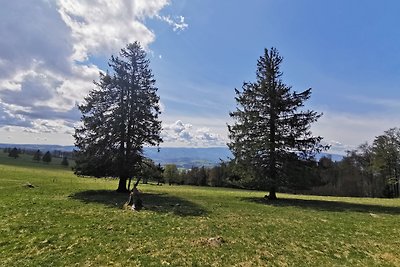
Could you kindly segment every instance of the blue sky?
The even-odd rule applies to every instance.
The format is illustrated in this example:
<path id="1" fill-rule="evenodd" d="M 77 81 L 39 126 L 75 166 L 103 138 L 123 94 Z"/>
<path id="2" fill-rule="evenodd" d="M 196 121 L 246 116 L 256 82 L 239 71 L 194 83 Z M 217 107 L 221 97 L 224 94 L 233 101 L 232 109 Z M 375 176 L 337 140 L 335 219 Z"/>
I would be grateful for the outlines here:
<path id="1" fill-rule="evenodd" d="M 325 142 L 332 144 L 332 153 L 341 153 L 375 137 L 390 128 L 400 126 L 400 30 L 399 3 L 395 1 L 359 1 L 351 0 L 323 1 L 311 0 L 281 1 L 255 0 L 247 1 L 171 0 L 121 0 L 117 1 L 27 0 L 5 2 L 0 12 L 0 143 L 32 143 L 73 144 L 71 134 L 80 117 L 76 106 L 92 87 L 91 81 L 98 78 L 98 71 L 106 69 L 108 58 L 128 43 L 138 40 L 146 47 L 159 90 L 163 109 L 164 146 L 221 146 L 227 142 L 227 123 L 231 123 L 228 113 L 235 108 L 234 88 L 241 88 L 243 81 L 254 81 L 256 63 L 264 48 L 276 47 L 284 58 L 282 69 L 284 73 L 283 81 L 298 91 L 313 87 L 313 94 L 306 106 L 325 114 L 313 127 L 314 134 L 323 136 Z"/>

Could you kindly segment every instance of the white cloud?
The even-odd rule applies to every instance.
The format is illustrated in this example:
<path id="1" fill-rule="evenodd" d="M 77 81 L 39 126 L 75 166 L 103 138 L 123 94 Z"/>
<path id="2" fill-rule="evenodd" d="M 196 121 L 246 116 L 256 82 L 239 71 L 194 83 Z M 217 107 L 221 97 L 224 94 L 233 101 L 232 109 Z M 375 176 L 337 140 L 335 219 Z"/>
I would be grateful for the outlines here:
<path id="1" fill-rule="evenodd" d="M 356 146 L 355 146 L 344 144 L 338 141 L 334 140 L 326 141 L 326 139 L 323 143 L 330 146 L 328 153 L 343 155 L 346 155 L 346 151 L 348 151 L 352 150 L 356 148 Z"/>
<path id="2" fill-rule="evenodd" d="M 188 24 L 186 23 L 185 22 L 185 17 L 181 16 L 178 16 L 174 19 L 171 18 L 171 16 L 164 16 L 156 15 L 157 18 L 165 22 L 169 25 L 173 27 L 173 31 L 182 31 L 188 28 Z"/>
<path id="3" fill-rule="evenodd" d="M 181 133 L 183 131 L 191 130 L 192 126 L 191 124 L 185 124 L 180 120 L 179 120 L 174 123 L 169 125 L 166 125 L 162 128 L 167 131 L 171 130 L 177 134 Z"/>
<path id="4" fill-rule="evenodd" d="M 220 142 L 221 141 L 223 141 L 219 135 L 211 132 L 209 128 L 201 128 L 196 130 L 196 139 L 200 140 L 204 142 L 212 144 L 216 144 Z"/>
<path id="5" fill-rule="evenodd" d="M 157 16 L 160 11 L 170 3 L 166 0 L 122 0 L 118 1 L 96 0 L 77 1 L 73 0 L 59 0 L 59 11 L 64 22 L 71 30 L 74 43 L 74 60 L 84 60 L 91 54 L 101 54 L 108 55 L 117 51 L 127 43 L 135 41 L 139 41 L 145 47 L 155 40 L 155 35 L 150 29 L 145 26 L 143 22 L 145 18 Z"/>
<path id="6" fill-rule="evenodd" d="M 162 135 L 164 142 L 163 146 L 182 146 L 201 147 L 220 146 L 224 146 L 227 140 L 219 134 L 212 131 L 208 128 L 204 127 L 199 128 L 195 127 L 191 124 L 187 123 L 183 123 L 181 120 L 177 120 L 177 121 L 171 124 L 167 124 L 163 125 Z"/>
<path id="7" fill-rule="evenodd" d="M 10 126 L 6 126 L 8 127 L 4 127 L 4 131 L 9 132 L 13 131 L 12 130 L 12 127 Z"/>
<path id="8" fill-rule="evenodd" d="M 400 108 L 400 99 L 396 99 L 390 98 L 391 99 L 383 98 L 374 98 L 363 96 L 349 96 L 348 99 L 364 104 L 378 106 L 388 109 L 395 109 L 399 110 Z"/>
<path id="9" fill-rule="evenodd" d="M 313 132 L 316 135 L 324 136 L 324 142 L 332 145 L 330 152 L 334 153 L 345 154 L 346 150 L 354 149 L 363 143 L 367 142 L 371 143 L 376 136 L 383 134 L 384 131 L 400 125 L 400 119 L 397 114 L 384 114 L 380 115 L 374 114 L 364 114 L 360 115 L 348 113 L 332 112 L 326 111 L 319 121 L 312 126 Z"/>
<path id="10" fill-rule="evenodd" d="M 109 57 L 130 42 L 139 41 L 146 47 L 155 40 L 155 33 L 145 25 L 145 19 L 150 18 L 159 18 L 161 10 L 169 4 L 170 0 L 117 0 L 119 1 L 93 0 L 78 1 L 72 0 L 7 1 L 3 3 L 0 12 L 0 92 L 0 129 L 11 125 L 15 131 L 19 130 L 26 133 L 72 133 L 72 127 L 80 116 L 76 106 L 93 87 L 92 81 L 98 79 L 99 67 L 84 61 L 91 56 Z M 182 16 L 172 27 L 186 27 Z"/>

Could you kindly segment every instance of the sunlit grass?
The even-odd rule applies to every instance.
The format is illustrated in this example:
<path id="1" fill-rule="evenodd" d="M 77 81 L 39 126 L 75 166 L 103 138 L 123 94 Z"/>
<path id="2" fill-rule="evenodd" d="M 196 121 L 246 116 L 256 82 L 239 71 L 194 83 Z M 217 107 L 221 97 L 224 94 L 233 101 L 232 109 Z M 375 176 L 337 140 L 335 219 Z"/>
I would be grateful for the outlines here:
<path id="1" fill-rule="evenodd" d="M 400 266 L 398 251 L 400 244 L 400 199 L 372 199 L 325 197 L 278 194 L 280 200 L 276 202 L 263 201 L 264 192 L 199 187 L 140 185 L 139 189 L 143 192 L 144 210 L 135 212 L 122 208 L 128 196 L 115 193 L 117 184 L 116 180 L 80 178 L 74 176 L 69 168 L 64 168 L 56 164 L 48 165 L 29 162 L 29 158 L 13 160 L 0 156 L 0 162 L 8 163 L 0 165 L 0 266 L 160 266 L 164 265 L 181 266 Z M 35 188 L 27 187 L 28 182 Z"/>

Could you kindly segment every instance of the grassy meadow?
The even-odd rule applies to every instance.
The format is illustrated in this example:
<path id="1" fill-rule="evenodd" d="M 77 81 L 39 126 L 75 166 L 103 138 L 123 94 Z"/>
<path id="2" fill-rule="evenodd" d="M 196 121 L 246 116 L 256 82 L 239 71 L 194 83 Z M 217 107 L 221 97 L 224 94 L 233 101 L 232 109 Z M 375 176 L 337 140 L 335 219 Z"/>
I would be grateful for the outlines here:
<path id="1" fill-rule="evenodd" d="M 373 199 L 326 197 L 278 194 L 280 200 L 273 202 L 263 201 L 264 192 L 201 187 L 140 185 L 145 208 L 138 213 L 123 208 L 127 195 L 115 193 L 117 180 L 81 178 L 74 176 L 70 168 L 62 167 L 58 161 L 47 164 L 33 162 L 29 156 L 13 160 L 0 151 L 0 266 L 200 266 L 400 266 L 400 199 Z"/>

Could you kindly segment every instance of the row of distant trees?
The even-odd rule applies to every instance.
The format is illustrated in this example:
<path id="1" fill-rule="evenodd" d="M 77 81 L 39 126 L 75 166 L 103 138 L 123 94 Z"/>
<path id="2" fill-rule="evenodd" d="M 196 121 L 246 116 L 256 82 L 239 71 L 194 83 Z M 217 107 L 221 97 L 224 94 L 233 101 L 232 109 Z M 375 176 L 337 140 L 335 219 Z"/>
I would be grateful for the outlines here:
<path id="1" fill-rule="evenodd" d="M 49 151 L 47 151 L 47 152 L 43 154 L 40 150 L 30 150 L 18 148 L 14 147 L 15 148 L 5 148 L 3 149 L 4 153 L 8 153 L 8 156 L 16 159 L 19 158 L 20 154 L 23 154 L 32 155 L 32 160 L 37 162 L 42 161 L 46 163 L 50 163 L 52 160 L 53 154 Z M 63 155 L 62 158 L 61 165 L 65 166 L 69 166 L 69 162 L 67 156 Z M 60 151 L 54 151 L 55 154 L 59 157 L 61 156 Z"/>
<path id="2" fill-rule="evenodd" d="M 41 161 L 48 163 L 52 161 L 52 156 L 50 152 L 48 150 L 43 156 L 43 153 L 39 150 L 37 150 L 33 156 L 33 160 L 35 161 L 39 161 L 43 160 Z"/>
<path id="3" fill-rule="evenodd" d="M 255 177 L 249 176 L 242 167 L 233 160 L 228 162 L 222 162 L 214 167 L 194 166 L 189 169 L 178 168 L 176 164 L 167 164 L 163 166 L 152 164 L 145 167 L 147 169 L 151 166 L 152 171 L 146 170 L 145 173 L 140 174 L 145 183 L 149 181 L 160 183 L 182 185 L 206 186 L 217 187 L 224 187 L 248 189 L 264 189 Z M 313 162 L 308 168 L 304 168 L 302 172 L 298 172 L 299 168 L 292 164 L 290 179 L 285 186 L 281 187 L 281 191 L 292 192 L 298 192 L 308 190 L 314 186 L 319 186 L 323 184 L 320 173 L 323 169 L 317 162 Z"/>
<path id="4" fill-rule="evenodd" d="M 233 167 L 234 166 L 233 162 L 223 162 L 217 166 L 211 167 L 200 167 L 194 166 L 190 169 L 180 169 L 174 164 L 168 164 L 164 166 L 163 175 L 163 182 L 170 185 L 174 184 L 183 185 L 205 186 L 220 187 L 247 188 L 244 184 L 242 184 L 241 178 L 235 171 Z M 253 187 L 255 188 L 258 186 L 254 183 Z"/>
<path id="5" fill-rule="evenodd" d="M 343 159 L 339 161 L 334 161 L 329 157 L 323 157 L 317 161 L 301 162 L 297 164 L 293 161 L 284 167 L 287 174 L 287 182 L 281 186 L 279 190 L 294 193 L 301 193 L 325 195 L 369 197 L 399 197 L 400 193 L 400 128 L 393 128 L 386 131 L 381 135 L 376 137 L 372 144 L 364 143 L 356 149 L 347 152 Z M 204 186 L 216 186 L 255 189 L 263 189 L 258 181 L 244 170 L 234 160 L 229 162 L 223 162 L 213 168 L 195 167 L 189 170 L 178 169 L 176 165 L 170 163 L 164 167 L 163 182 L 171 184 L 182 184 Z"/>
<path id="6" fill-rule="evenodd" d="M 316 194 L 323 194 L 349 196 L 384 197 L 399 197 L 400 193 L 400 128 L 393 128 L 386 131 L 381 135 L 376 137 L 372 144 L 365 143 L 360 145 L 357 149 L 348 151 L 347 156 L 337 163 L 328 158 L 324 158 L 320 160 L 323 167 L 321 175 L 325 185 L 321 187 L 313 189 Z"/>

